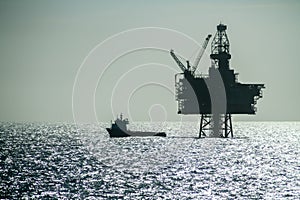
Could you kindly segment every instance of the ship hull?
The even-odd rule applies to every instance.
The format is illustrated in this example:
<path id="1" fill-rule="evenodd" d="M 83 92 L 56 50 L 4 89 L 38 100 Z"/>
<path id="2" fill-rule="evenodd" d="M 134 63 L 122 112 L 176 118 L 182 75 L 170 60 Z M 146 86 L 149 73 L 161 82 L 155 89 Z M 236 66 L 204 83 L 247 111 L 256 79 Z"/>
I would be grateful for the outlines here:
<path id="1" fill-rule="evenodd" d="M 166 137 L 166 133 L 164 132 L 149 132 L 133 131 L 128 131 L 130 130 L 124 131 L 120 129 L 116 129 L 112 130 L 111 128 L 106 128 L 111 138 L 112 137 L 128 137 L 132 136 L 137 137 L 144 137 L 155 136 Z"/>

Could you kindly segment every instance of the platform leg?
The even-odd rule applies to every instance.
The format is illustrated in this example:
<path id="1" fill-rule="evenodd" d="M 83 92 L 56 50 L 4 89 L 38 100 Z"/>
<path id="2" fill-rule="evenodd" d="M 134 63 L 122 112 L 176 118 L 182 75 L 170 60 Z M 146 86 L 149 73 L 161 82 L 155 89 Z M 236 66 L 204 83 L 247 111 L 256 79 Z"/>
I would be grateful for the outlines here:
<path id="1" fill-rule="evenodd" d="M 200 127 L 199 134 L 199 138 L 201 138 L 201 136 L 203 129 L 202 131 L 203 125 L 203 114 L 201 114 L 200 121 Z"/>
<path id="2" fill-rule="evenodd" d="M 228 135 L 227 133 L 228 131 L 228 118 L 226 113 L 224 120 L 226 121 L 224 121 L 225 131 L 224 137 L 226 137 L 227 139 Z"/>
<path id="3" fill-rule="evenodd" d="M 233 130 L 232 125 L 231 114 L 229 114 L 230 127 L 231 135 L 232 139 L 233 137 Z"/>

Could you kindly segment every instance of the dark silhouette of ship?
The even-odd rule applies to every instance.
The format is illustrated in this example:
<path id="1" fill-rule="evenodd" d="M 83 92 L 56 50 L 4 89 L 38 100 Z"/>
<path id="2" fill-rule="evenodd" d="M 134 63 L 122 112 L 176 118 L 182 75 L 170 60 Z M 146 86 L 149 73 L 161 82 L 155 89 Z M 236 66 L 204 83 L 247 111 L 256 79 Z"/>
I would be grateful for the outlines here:
<path id="1" fill-rule="evenodd" d="M 119 118 L 118 116 L 117 119 L 113 122 L 115 123 L 111 123 L 111 128 L 106 128 L 111 138 L 112 137 L 126 137 L 133 136 L 138 137 L 157 136 L 166 137 L 166 133 L 164 132 L 150 132 L 136 131 L 132 131 L 127 129 L 127 124 L 128 126 L 129 122 L 127 118 L 123 119 L 123 115 L 121 113 Z"/>

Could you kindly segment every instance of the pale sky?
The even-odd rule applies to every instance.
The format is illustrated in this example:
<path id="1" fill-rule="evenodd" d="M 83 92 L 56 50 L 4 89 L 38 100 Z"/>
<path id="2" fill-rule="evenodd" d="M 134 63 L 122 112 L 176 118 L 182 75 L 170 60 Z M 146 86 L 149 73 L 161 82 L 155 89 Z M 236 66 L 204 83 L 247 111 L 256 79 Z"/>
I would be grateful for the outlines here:
<path id="1" fill-rule="evenodd" d="M 25 121 L 74 122 L 73 116 L 79 116 L 81 122 L 109 121 L 115 113 L 122 112 L 136 120 L 148 121 L 153 116 L 158 120 L 178 120 L 177 105 L 174 95 L 174 74 L 181 72 L 167 52 L 158 50 L 160 44 L 165 49 L 173 48 L 188 59 L 193 59 L 195 43 L 179 34 L 184 34 L 201 44 L 208 33 L 215 34 L 217 25 L 221 22 L 228 26 L 227 32 L 230 42 L 231 66 L 239 75 L 239 81 L 243 83 L 265 83 L 264 97 L 259 100 L 257 116 L 236 116 L 234 120 L 269 121 L 300 121 L 300 115 L 300 78 L 299 54 L 300 40 L 300 1 L 209 1 L 187 0 L 143 1 L 133 0 L 125 1 L 43 0 L 11 1 L 0 0 L 0 121 Z M 133 52 L 124 55 L 113 62 L 100 78 L 101 73 L 107 65 L 101 61 L 108 60 L 107 53 L 113 58 L 117 58 L 120 49 L 127 47 L 138 47 L 140 41 L 156 48 Z M 209 58 L 210 44 L 200 63 L 199 71 L 206 74 L 210 63 Z M 106 40 L 113 35 L 136 27 L 138 31 L 128 32 L 120 38 Z M 162 29 L 151 29 L 144 31 L 139 31 L 143 27 L 158 27 Z M 76 106 L 78 99 L 88 107 Z M 75 93 L 72 111 L 72 92 L 75 87 Z M 106 39 L 105 45 L 98 45 Z M 80 79 L 75 82 L 76 73 Z M 94 94 L 89 92 L 93 88 Z M 82 70 L 78 72 L 80 65 Z"/>

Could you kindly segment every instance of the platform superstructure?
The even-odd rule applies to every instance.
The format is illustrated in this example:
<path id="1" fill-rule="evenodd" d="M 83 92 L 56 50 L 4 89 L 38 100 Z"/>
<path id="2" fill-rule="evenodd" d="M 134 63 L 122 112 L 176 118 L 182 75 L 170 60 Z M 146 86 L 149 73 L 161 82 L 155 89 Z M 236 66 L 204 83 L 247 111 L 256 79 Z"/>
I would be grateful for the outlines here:
<path id="1" fill-rule="evenodd" d="M 200 124 L 199 137 L 210 135 L 218 137 L 233 137 L 233 133 L 231 116 L 234 114 L 247 114 L 254 115 L 256 112 L 257 99 L 262 98 L 262 89 L 265 88 L 263 84 L 246 84 L 238 82 L 238 75 L 230 67 L 229 62 L 231 58 L 229 40 L 226 33 L 227 26 L 223 24 L 219 24 L 217 27 L 217 31 L 211 43 L 211 52 L 210 57 L 211 61 L 211 65 L 209 69 L 208 75 L 196 75 L 196 69 L 207 45 L 211 35 L 206 38 L 198 57 L 196 59 L 194 66 L 190 66 L 189 60 L 184 66 L 175 54 L 173 50 L 170 51 L 171 55 L 183 72 L 175 75 L 176 99 L 178 102 L 178 114 L 188 115 L 193 114 L 200 114 Z"/>

